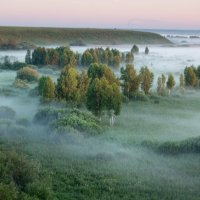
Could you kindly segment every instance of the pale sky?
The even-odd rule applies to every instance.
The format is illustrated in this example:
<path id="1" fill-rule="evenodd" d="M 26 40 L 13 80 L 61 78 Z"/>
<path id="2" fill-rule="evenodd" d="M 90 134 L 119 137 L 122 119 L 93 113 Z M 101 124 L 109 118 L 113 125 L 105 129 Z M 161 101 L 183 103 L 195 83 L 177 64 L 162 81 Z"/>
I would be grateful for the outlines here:
<path id="1" fill-rule="evenodd" d="M 58 27 L 66 27 L 113 28 L 144 28 L 149 29 L 153 28 L 162 29 L 200 29 L 200 0 L 0 0 L 0 26 L 35 26 Z"/>

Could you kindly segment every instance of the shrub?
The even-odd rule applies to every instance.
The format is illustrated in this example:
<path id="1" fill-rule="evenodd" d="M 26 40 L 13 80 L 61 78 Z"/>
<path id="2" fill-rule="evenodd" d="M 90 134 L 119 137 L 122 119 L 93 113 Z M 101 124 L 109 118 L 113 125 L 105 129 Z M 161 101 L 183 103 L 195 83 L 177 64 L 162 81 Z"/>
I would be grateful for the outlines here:
<path id="1" fill-rule="evenodd" d="M 37 124 L 44 125 L 46 125 L 58 119 L 59 115 L 60 115 L 64 112 L 66 111 L 62 110 L 56 110 L 48 108 L 44 108 L 46 109 L 42 109 L 38 111 L 34 117 L 33 122 Z"/>
<path id="2" fill-rule="evenodd" d="M 16 114 L 14 110 L 11 108 L 7 106 L 0 106 L 0 119 L 14 119 Z"/>
<path id="3" fill-rule="evenodd" d="M 53 122 L 53 127 L 58 130 L 62 130 L 62 128 L 66 128 L 70 130 L 74 130 L 73 129 L 79 132 L 81 132 L 89 134 L 98 134 L 102 132 L 103 130 L 103 128 L 99 120 L 98 120 L 90 113 L 84 111 L 76 110 L 72 110 L 69 115 L 62 115 L 54 124 Z"/>
<path id="4" fill-rule="evenodd" d="M 132 94 L 133 98 L 133 100 L 140 101 L 148 101 L 149 99 L 150 98 L 146 95 L 145 94 L 143 91 L 137 91 L 139 92 L 135 92 L 133 96 Z"/>
<path id="5" fill-rule="evenodd" d="M 30 87 L 28 85 L 26 82 L 26 81 L 20 79 L 16 79 L 14 83 L 14 86 L 17 88 L 25 89 Z"/>
<path id="6" fill-rule="evenodd" d="M 17 79 L 19 79 L 24 80 L 29 82 L 38 81 L 39 79 L 39 73 L 37 72 L 38 71 L 29 67 L 24 67 L 18 71 L 17 74 Z"/>

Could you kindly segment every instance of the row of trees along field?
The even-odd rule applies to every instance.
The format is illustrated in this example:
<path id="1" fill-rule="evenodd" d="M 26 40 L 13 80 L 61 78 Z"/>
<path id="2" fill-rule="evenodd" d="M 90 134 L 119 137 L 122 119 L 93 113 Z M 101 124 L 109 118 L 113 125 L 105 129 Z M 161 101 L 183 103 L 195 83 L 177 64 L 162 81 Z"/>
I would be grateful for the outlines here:
<path id="1" fill-rule="evenodd" d="M 83 54 L 76 53 L 72 51 L 69 47 L 61 47 L 54 49 L 53 48 L 49 49 L 39 47 L 34 50 L 31 56 L 31 51 L 27 50 L 25 61 L 27 64 L 42 65 L 55 65 L 60 66 L 62 67 L 68 65 L 77 66 L 88 66 L 93 63 L 99 63 L 106 64 L 113 67 L 118 68 L 119 68 L 121 62 L 122 63 L 132 63 L 134 59 L 134 54 L 140 53 L 139 52 L 139 48 L 135 45 L 134 45 L 131 50 L 130 52 L 125 53 L 121 53 L 119 50 L 115 49 L 105 48 L 107 49 L 99 48 L 91 48 L 84 51 Z M 149 51 L 148 47 L 146 47 L 145 51 L 145 55 L 149 53 Z"/>
<path id="2" fill-rule="evenodd" d="M 69 65 L 63 68 L 57 81 L 55 84 L 50 77 L 46 76 L 39 78 L 39 75 L 37 71 L 28 67 L 24 67 L 17 72 L 17 80 L 35 81 L 39 81 L 39 86 L 38 88 L 39 94 L 44 101 L 57 100 L 65 101 L 76 106 L 86 105 L 86 106 L 92 113 L 100 118 L 106 112 L 110 117 L 110 123 L 114 124 L 114 116 L 120 114 L 121 104 L 123 100 L 135 100 L 150 96 L 151 95 L 150 90 L 153 83 L 154 75 L 148 67 L 142 67 L 139 72 L 134 67 L 132 64 L 126 64 L 126 66 L 121 68 L 120 75 L 118 78 L 107 64 L 92 63 L 86 72 L 80 72 L 73 66 Z M 196 68 L 193 66 L 185 67 L 184 74 L 180 74 L 179 83 L 179 87 L 183 92 L 185 87 L 196 88 L 200 86 L 200 66 Z M 173 74 L 169 74 L 167 77 L 163 74 L 157 78 L 157 94 L 161 96 L 171 95 L 171 91 L 175 88 L 175 80 Z M 18 84 L 22 85 L 22 81 L 17 81 Z"/>

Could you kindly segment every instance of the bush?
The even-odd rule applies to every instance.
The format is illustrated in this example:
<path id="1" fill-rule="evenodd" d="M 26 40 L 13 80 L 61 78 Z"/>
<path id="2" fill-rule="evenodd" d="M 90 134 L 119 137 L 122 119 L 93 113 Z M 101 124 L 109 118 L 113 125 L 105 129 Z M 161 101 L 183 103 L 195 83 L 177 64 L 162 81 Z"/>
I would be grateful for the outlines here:
<path id="1" fill-rule="evenodd" d="M 77 132 L 82 132 L 88 134 L 100 134 L 103 130 L 103 128 L 99 120 L 98 120 L 91 114 L 87 112 L 78 110 L 72 110 L 69 115 L 63 115 L 54 123 L 53 124 L 53 128 L 59 130 L 65 129 L 79 131 Z"/>
<path id="2" fill-rule="evenodd" d="M 26 81 L 20 79 L 16 79 L 14 83 L 14 86 L 17 88 L 25 89 L 30 87 L 28 85 L 26 82 Z"/>
<path id="3" fill-rule="evenodd" d="M 143 91 L 139 91 L 135 93 L 131 96 L 133 96 L 133 100 L 140 101 L 148 101 L 149 99 L 150 98 L 146 95 L 145 94 Z"/>
<path id="4" fill-rule="evenodd" d="M 38 81 L 39 79 L 39 73 L 37 72 L 38 71 L 29 67 L 24 67 L 18 71 L 17 74 L 17 79 L 25 80 L 26 81 L 31 82 Z"/>
<path id="5" fill-rule="evenodd" d="M 0 119 L 14 119 L 16 114 L 14 110 L 11 108 L 7 106 L 0 106 Z"/>
<path id="6" fill-rule="evenodd" d="M 3 200 L 48 200 L 52 199 L 51 189 L 48 182 L 44 181 L 43 177 L 41 175 L 41 169 L 38 164 L 26 158 L 22 155 L 20 155 L 14 151 L 3 150 L 1 146 L 0 155 L 0 161 L 1 165 L 0 176 L 1 183 L 0 184 L 0 199 Z M 40 183 L 37 181 L 40 180 Z"/>
<path id="7" fill-rule="evenodd" d="M 34 123 L 42 125 L 47 124 L 47 125 L 53 121 L 57 120 L 59 116 L 60 115 L 66 111 L 62 110 L 58 110 L 47 108 L 43 109 L 42 109 L 38 111 L 34 117 L 33 121 Z"/>

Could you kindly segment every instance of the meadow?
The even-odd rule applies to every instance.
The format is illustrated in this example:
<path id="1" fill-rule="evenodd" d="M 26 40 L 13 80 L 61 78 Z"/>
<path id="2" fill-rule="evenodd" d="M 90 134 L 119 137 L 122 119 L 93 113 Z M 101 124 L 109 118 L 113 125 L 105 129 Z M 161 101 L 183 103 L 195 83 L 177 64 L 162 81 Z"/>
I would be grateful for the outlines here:
<path id="1" fill-rule="evenodd" d="M 1 77 L 1 89 L 5 88 L 1 93 L 0 104 L 9 106 L 16 111 L 16 121 L 25 116 L 29 122 L 28 126 L 21 126 L 16 127 L 12 125 L 2 128 L 2 121 L 1 124 L 1 149 L 8 151 L 16 151 L 19 155 L 23 155 L 27 159 L 39 164 L 39 172 L 41 177 L 46 180 L 45 184 L 50 188 L 52 199 L 146 199 L 182 199 L 198 200 L 200 195 L 199 191 L 200 183 L 200 158 L 198 153 L 200 148 L 199 137 L 199 99 L 200 95 L 199 91 L 187 91 L 181 95 L 177 89 L 171 97 L 160 97 L 153 95 L 143 101 L 133 101 L 128 103 L 124 103 L 121 115 L 117 117 L 115 126 L 111 127 L 105 123 L 106 128 L 101 135 L 88 136 L 79 133 L 75 134 L 59 135 L 51 134 L 45 125 L 35 125 L 32 121 L 37 110 L 47 106 L 40 103 L 38 97 L 29 97 L 30 89 L 24 91 L 16 89 L 12 89 L 9 94 L 4 92 L 10 89 L 15 77 L 15 72 L 7 72 L 7 76 Z M 182 151 L 181 149 L 169 150 L 175 143 L 179 148 L 182 143 L 187 151 Z M 187 148 L 193 144 L 198 151 L 193 151 L 194 148 Z"/>

